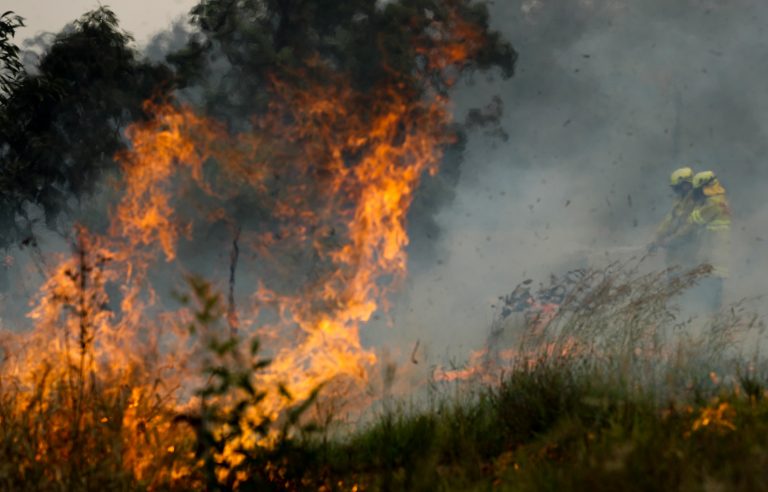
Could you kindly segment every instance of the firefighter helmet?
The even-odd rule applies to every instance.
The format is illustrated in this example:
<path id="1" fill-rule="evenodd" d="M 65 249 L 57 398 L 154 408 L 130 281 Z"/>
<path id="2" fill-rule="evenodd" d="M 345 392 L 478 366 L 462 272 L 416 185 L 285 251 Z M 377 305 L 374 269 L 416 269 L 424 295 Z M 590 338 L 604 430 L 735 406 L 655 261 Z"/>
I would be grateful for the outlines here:
<path id="1" fill-rule="evenodd" d="M 693 178 L 693 186 L 696 190 L 704 187 L 712 183 L 717 179 L 715 174 L 711 171 L 704 171 L 696 174 Z"/>
<path id="2" fill-rule="evenodd" d="M 677 186 L 684 182 L 692 182 L 694 175 L 693 170 L 689 167 L 684 167 L 674 171 L 670 177 L 670 186 Z"/>

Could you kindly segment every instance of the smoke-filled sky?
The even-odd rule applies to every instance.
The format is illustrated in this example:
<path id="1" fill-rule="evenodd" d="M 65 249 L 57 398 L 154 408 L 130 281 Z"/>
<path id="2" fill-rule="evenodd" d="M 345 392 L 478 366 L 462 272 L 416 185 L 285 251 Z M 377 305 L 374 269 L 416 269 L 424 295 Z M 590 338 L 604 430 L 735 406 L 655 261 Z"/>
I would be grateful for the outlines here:
<path id="1" fill-rule="evenodd" d="M 454 204 L 440 213 L 445 233 L 441 252 L 428 272 L 415 277 L 405 296 L 408 306 L 395 314 L 395 327 L 405 338 L 434 340 L 434 355 L 466 353 L 466 349 L 479 346 L 488 332 L 494 300 L 528 277 L 540 280 L 573 266 L 595 264 L 600 257 L 625 258 L 641 251 L 669 206 L 668 174 L 677 167 L 689 164 L 697 170 L 714 169 L 728 190 L 734 214 L 733 274 L 727 289 L 731 300 L 766 292 L 768 215 L 764 187 L 768 182 L 768 166 L 765 161 L 768 93 L 764 82 L 768 65 L 768 4 L 759 0 L 718 1 L 714 0 L 531 0 L 494 2 L 492 22 L 520 52 L 516 76 L 508 81 L 477 79 L 459 91 L 459 109 L 484 104 L 491 94 L 499 94 L 504 102 L 503 126 L 511 138 L 505 142 L 476 138 L 472 139 Z"/>
<path id="2" fill-rule="evenodd" d="M 765 83 L 768 67 L 768 4 L 761 0 L 503 0 L 491 4 L 493 28 L 500 30 L 520 53 L 516 75 L 510 80 L 477 78 L 456 90 L 457 117 L 462 118 L 468 108 L 486 105 L 496 93 L 504 103 L 503 126 L 509 136 L 507 141 L 472 135 L 454 202 L 438 214 L 443 230 L 436 256 L 420 260 L 389 319 L 393 326 L 385 330 L 372 327 L 363 334 L 371 342 L 391 340 L 393 333 L 403 347 L 420 340 L 435 358 L 443 353 L 460 354 L 481 344 L 488 331 L 492 302 L 527 277 L 543 280 L 548 273 L 596 262 L 607 251 L 612 259 L 641 251 L 670 203 L 667 181 L 670 171 L 683 165 L 715 170 L 728 191 L 734 213 L 733 275 L 728 285 L 731 299 L 764 293 L 768 220 L 763 186 L 768 183 L 768 166 L 764 164 L 768 125 L 768 90 Z M 191 8 L 194 0 L 135 1 L 107 1 L 140 44 Z M 25 17 L 29 26 L 21 32 L 22 39 L 40 31 L 56 31 L 94 5 L 92 1 L 3 0 L 0 5 Z M 420 235 L 419 224 L 412 224 L 411 235 Z"/>

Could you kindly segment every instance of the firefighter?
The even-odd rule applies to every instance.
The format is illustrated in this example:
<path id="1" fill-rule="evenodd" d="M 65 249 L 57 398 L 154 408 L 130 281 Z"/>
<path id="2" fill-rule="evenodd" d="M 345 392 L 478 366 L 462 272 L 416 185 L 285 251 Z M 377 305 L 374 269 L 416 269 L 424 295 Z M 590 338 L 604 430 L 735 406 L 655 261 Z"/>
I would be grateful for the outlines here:
<path id="1" fill-rule="evenodd" d="M 701 245 L 698 257 L 699 263 L 705 263 L 712 266 L 712 276 L 707 279 L 703 279 L 702 284 L 707 284 L 711 286 L 709 294 L 711 307 L 718 311 L 722 306 L 723 291 L 725 279 L 729 277 L 729 270 L 731 243 L 731 213 L 725 190 L 713 172 L 708 171 L 695 174 L 693 182 L 696 205 L 687 222 L 696 225 Z"/>
<path id="2" fill-rule="evenodd" d="M 680 236 L 694 233 L 699 246 L 695 259 L 697 264 L 706 264 L 712 267 L 711 276 L 701 279 L 695 291 L 700 302 L 712 311 L 719 311 L 722 306 L 724 283 L 729 274 L 731 238 L 730 234 L 731 224 L 731 213 L 725 190 L 712 170 L 695 174 L 692 181 L 694 206 L 684 225 L 675 236 Z"/>
<path id="3" fill-rule="evenodd" d="M 692 228 L 688 229 L 687 221 L 695 206 L 693 187 L 694 171 L 689 167 L 684 167 L 674 171 L 670 177 L 670 185 L 674 194 L 673 207 L 658 227 L 654 239 L 649 246 L 649 251 L 653 252 L 659 248 L 664 248 L 666 255 L 666 262 L 670 275 L 682 268 L 691 268 L 695 267 L 696 247 L 695 232 Z M 684 233 L 680 233 L 684 228 L 689 230 Z"/>

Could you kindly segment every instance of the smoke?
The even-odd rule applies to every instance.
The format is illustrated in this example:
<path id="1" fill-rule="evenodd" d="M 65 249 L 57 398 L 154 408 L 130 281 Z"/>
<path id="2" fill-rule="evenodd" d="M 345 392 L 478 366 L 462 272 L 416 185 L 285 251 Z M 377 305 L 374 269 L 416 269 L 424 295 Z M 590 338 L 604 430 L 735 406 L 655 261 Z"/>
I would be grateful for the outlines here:
<path id="1" fill-rule="evenodd" d="M 728 286 L 730 300 L 763 293 L 761 277 L 767 266 L 764 253 L 768 230 L 762 186 L 768 176 L 764 163 L 767 95 L 764 86 L 768 6 L 757 0 L 649 0 L 512 0 L 491 4 L 491 25 L 520 52 L 515 78 L 506 80 L 497 73 L 478 75 L 452 91 L 457 121 L 464 121 L 471 109 L 489 105 L 497 94 L 503 111 L 497 114 L 503 132 L 469 132 L 466 143 L 453 148 L 436 178 L 425 178 L 409 216 L 410 276 L 390 312 L 363 330 L 366 343 L 392 347 L 406 357 L 419 339 L 418 360 L 462 357 L 481 344 L 488 332 L 494 301 L 525 278 L 544 279 L 549 273 L 639 253 L 671 202 L 666 182 L 670 171 L 682 165 L 715 170 L 728 191 L 734 215 L 733 273 Z M 207 275 L 227 271 L 231 232 L 212 230 L 183 247 L 182 256 L 193 257 L 201 250 L 215 250 L 217 261 L 193 261 L 190 268 Z M 144 54 L 158 62 L 189 43 L 189 28 L 180 22 L 151 41 Z M 230 65 L 209 59 L 213 88 Z M 200 87 L 187 87 L 181 94 L 190 101 L 200 97 Z"/>
<path id="2" fill-rule="evenodd" d="M 768 5 L 756 0 L 721 1 L 531 0 L 496 2 L 492 7 L 492 24 L 520 53 L 515 77 L 508 81 L 478 78 L 456 92 L 456 116 L 487 102 L 488 95 L 498 94 L 505 109 L 500 123 L 510 138 L 505 142 L 474 135 L 468 141 L 465 164 L 455 190 L 455 200 L 440 212 L 438 223 L 445 233 L 426 273 L 415 274 L 390 319 L 396 340 L 408 348 L 419 338 L 433 360 L 466 357 L 469 348 L 477 348 L 488 334 L 493 302 L 527 277 L 545 281 L 548 274 L 639 254 L 672 202 L 667 183 L 669 172 L 683 165 L 716 171 L 728 192 L 733 214 L 732 273 L 726 288 L 729 301 L 765 294 L 763 276 L 768 269 L 764 248 L 768 229 L 764 191 L 768 170 L 764 163 L 768 95 L 764 88 Z M 664 267 L 661 255 L 649 260 L 649 267 Z M 369 330 L 370 339 L 382 340 L 377 330 Z M 411 272 L 424 271 L 424 263 Z"/>

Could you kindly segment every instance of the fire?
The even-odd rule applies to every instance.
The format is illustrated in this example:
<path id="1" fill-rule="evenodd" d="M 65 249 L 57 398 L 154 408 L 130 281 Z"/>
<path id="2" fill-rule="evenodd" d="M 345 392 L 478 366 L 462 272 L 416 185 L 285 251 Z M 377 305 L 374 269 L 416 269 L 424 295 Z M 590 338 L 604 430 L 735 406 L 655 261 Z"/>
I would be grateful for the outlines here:
<path id="1" fill-rule="evenodd" d="M 427 56 L 430 68 L 434 70 L 443 70 L 449 67 L 463 64 L 482 48 L 487 42 L 483 33 L 477 30 L 475 26 L 460 17 L 454 12 L 450 12 L 446 20 L 439 22 L 435 20 L 432 24 L 432 36 L 419 47 L 419 51 Z M 451 33 L 447 37 L 445 33 Z"/>
<path id="2" fill-rule="evenodd" d="M 586 351 L 575 338 L 566 338 L 565 340 L 556 342 L 549 341 L 537 346 L 530 348 L 493 350 L 487 346 L 482 349 L 472 351 L 467 362 L 463 368 L 452 369 L 436 368 L 432 375 L 433 379 L 437 382 L 462 382 L 480 383 L 491 386 L 499 384 L 504 376 L 519 370 L 531 370 L 542 364 L 557 360 L 566 359 L 570 356 L 577 356 Z"/>
<path id="3" fill-rule="evenodd" d="M 221 162 L 230 179 L 246 179 L 258 195 L 264 191 L 259 182 L 268 163 L 254 161 L 251 151 L 261 141 L 281 136 L 285 146 L 296 148 L 292 155 L 278 151 L 288 174 L 302 177 L 289 184 L 284 197 L 273 204 L 285 246 L 309 248 L 325 263 L 319 278 L 294 293 L 285 293 L 263 286 L 254 292 L 256 311 L 250 318 L 254 326 L 243 328 L 275 342 L 273 361 L 262 381 L 273 387 L 282 384 L 297 401 L 305 398 L 321 384 L 344 376 L 364 385 L 375 355 L 360 345 L 359 328 L 379 309 L 387 291 L 406 274 L 405 248 L 408 242 L 404 219 L 422 173 L 433 170 L 440 157 L 440 146 L 450 142 L 444 131 L 449 118 L 442 100 L 410 105 L 395 91 L 384 96 L 387 103 L 373 117 L 349 111 L 371 101 L 340 85 L 317 93 L 297 92 L 276 83 L 276 100 L 269 113 L 253 123 L 256 128 L 269 134 L 227 136 L 216 123 L 207 123 L 188 109 L 165 106 L 153 109 L 157 117 L 146 125 L 132 127 L 128 133 L 134 143 L 131 151 L 121 156 L 125 169 L 125 193 L 117 209 L 110 233 L 134 253 L 154 247 L 163 251 L 166 262 L 174 259 L 179 233 L 173 226 L 177 222 L 170 192 L 183 169 L 205 194 L 227 198 L 227 194 L 202 180 L 202 165 L 209 160 Z M 286 402 L 276 392 L 262 410 L 271 418 L 277 418 Z M 320 164 L 324 172 L 323 190 L 312 190 L 309 183 Z M 279 322 L 261 326 L 260 310 L 279 313 Z M 268 249 L 275 240 L 269 235 L 258 237 L 256 251 Z M 331 229 L 346 237 L 346 242 L 328 244 L 328 234 Z M 344 161 L 347 155 L 358 155 L 355 166 Z M 133 270 L 146 270 L 134 262 Z M 299 328 L 299 338 L 291 328 Z"/>
<path id="4" fill-rule="evenodd" d="M 433 89 L 417 95 L 398 83 L 365 92 L 356 91 L 331 67 L 311 59 L 307 66 L 326 75 L 326 83 L 298 84 L 272 79 L 268 111 L 254 116 L 248 129 L 236 132 L 186 106 L 169 101 L 145 103 L 151 118 L 128 127 L 129 150 L 116 156 L 122 168 L 109 227 L 102 234 L 79 227 L 74 256 L 63 257 L 40 291 L 30 315 L 36 326 L 30 333 L 11 337 L 3 378 L 14 382 L 20 390 L 18 409 L 45 403 L 60 388 L 44 381 L 76 381 L 60 395 L 67 403 L 57 415 L 65 435 L 41 441 L 38 452 L 44 454 L 62 440 L 77 438 L 93 425 L 114 426 L 122 441 L 124 466 L 140 479 L 189 451 L 183 432 L 171 424 L 173 414 L 196 403 L 189 397 L 190 385 L 198 384 L 200 341 L 182 328 L 192 315 L 185 309 L 170 311 L 154 281 L 165 265 L 180 264 L 179 244 L 194 241 L 196 231 L 217 222 L 242 231 L 244 258 L 256 258 L 263 274 L 251 291 L 249 305 L 232 306 L 230 318 L 242 335 L 263 339 L 272 362 L 253 377 L 255 384 L 268 392 L 258 407 L 249 409 L 247 419 L 277 421 L 288 406 L 307 399 L 321 385 L 324 397 L 360 403 L 378 356 L 360 342 L 360 329 L 378 310 L 385 309 L 387 296 L 406 276 L 406 216 L 422 175 L 435 172 L 444 146 L 452 142 L 448 100 Z M 455 17 L 434 26 L 433 36 L 417 49 L 431 71 L 463 65 L 485 42 L 473 26 Z M 87 410 L 87 400 L 98 388 L 107 388 L 122 418 Z M 231 444 L 218 459 L 237 462 L 237 448 L 266 444 L 247 436 Z M 231 204 L 245 196 L 259 211 L 243 223 Z M 173 462 L 162 475 L 169 480 L 189 475 L 189 460 L 186 468 Z M 59 456 L 63 463 L 78 451 L 73 448 Z M 30 393 L 30 388 L 41 388 L 45 395 Z M 191 213 L 192 205 L 205 213 Z"/>
<path id="5" fill-rule="evenodd" d="M 189 234 L 188 226 L 179 226 L 172 203 L 171 188 L 183 168 L 193 179 L 195 184 L 207 192 L 212 193 L 211 186 L 203 179 L 203 165 L 209 158 L 235 169 L 253 186 L 257 186 L 262 178 L 260 171 L 264 167 L 255 165 L 250 173 L 243 171 L 246 161 L 251 161 L 253 157 L 248 148 L 244 149 L 229 137 L 221 124 L 199 116 L 188 108 L 177 109 L 168 104 L 159 106 L 147 102 L 146 109 L 155 116 L 149 123 L 130 126 L 126 133 L 131 142 L 131 150 L 117 157 L 122 161 L 124 195 L 114 215 L 110 235 L 123 238 L 133 248 L 157 243 L 161 246 L 167 261 L 172 261 L 176 255 L 175 249 L 180 233 Z"/>

